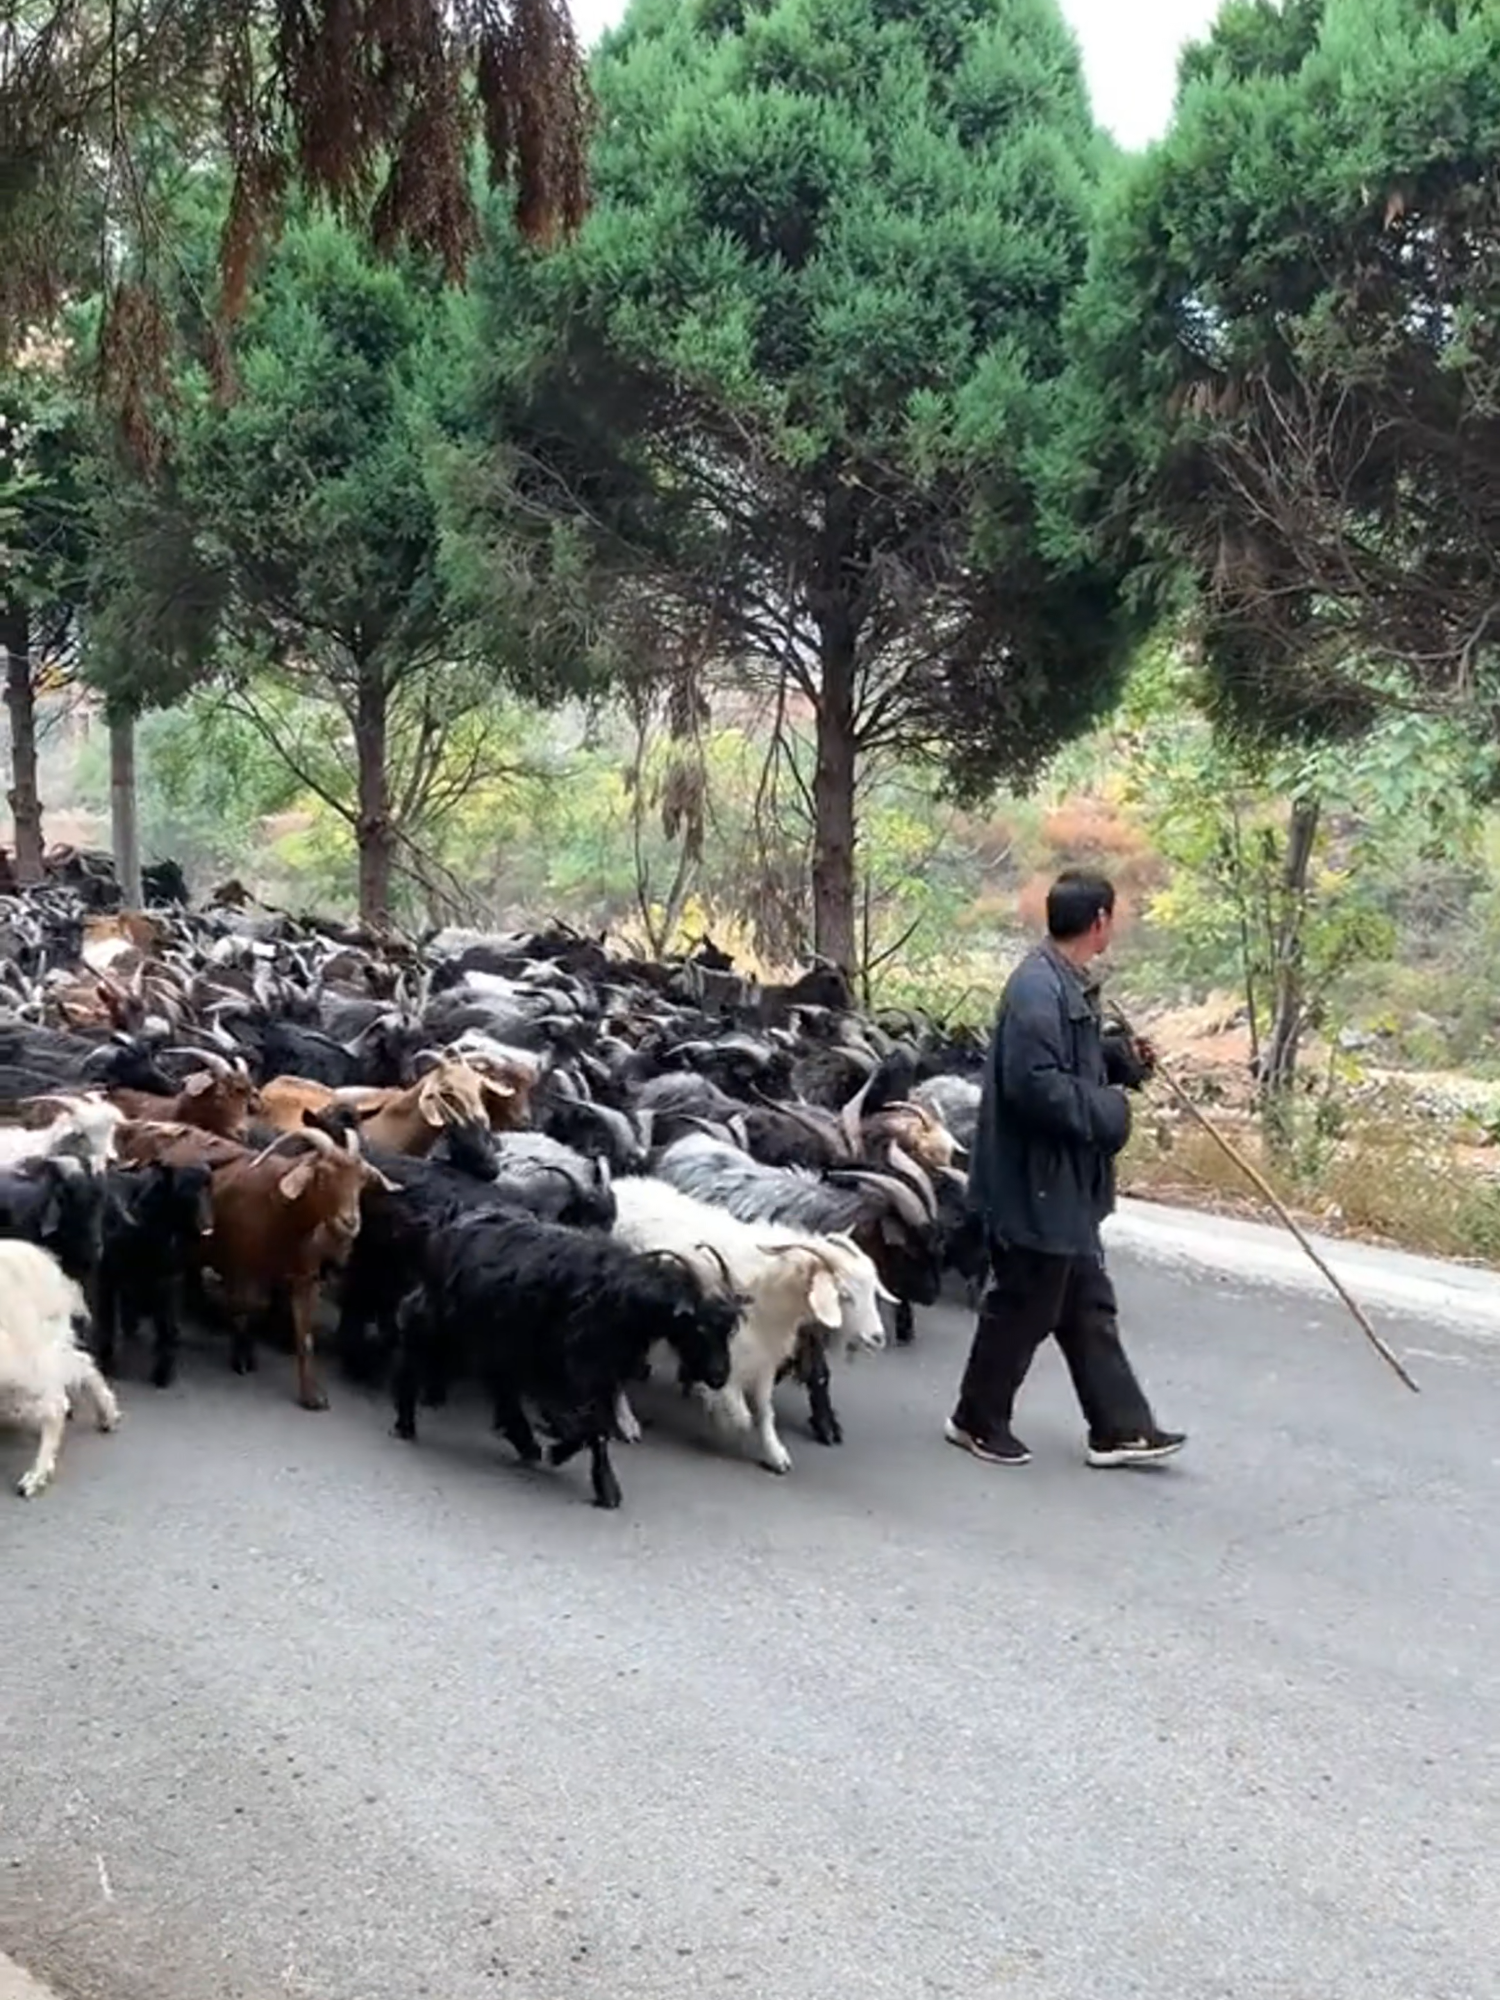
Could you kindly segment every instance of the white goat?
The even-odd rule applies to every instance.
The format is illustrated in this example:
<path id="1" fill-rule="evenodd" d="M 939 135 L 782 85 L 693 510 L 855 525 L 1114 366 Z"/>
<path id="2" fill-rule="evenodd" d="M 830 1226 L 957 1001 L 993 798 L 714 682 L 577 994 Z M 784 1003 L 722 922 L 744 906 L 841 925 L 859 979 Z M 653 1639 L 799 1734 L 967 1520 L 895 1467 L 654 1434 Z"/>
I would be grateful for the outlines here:
<path id="1" fill-rule="evenodd" d="M 80 1159 L 92 1169 L 100 1169 L 113 1157 L 116 1128 L 126 1114 L 117 1106 L 101 1099 L 76 1096 L 49 1095 L 29 1101 L 38 1105 L 58 1105 L 60 1109 L 50 1124 L 39 1128 L 0 1126 L 0 1168 L 16 1165 L 24 1160 L 50 1156 L 66 1156 Z"/>
<path id="2" fill-rule="evenodd" d="M 878 1302 L 897 1305 L 897 1298 L 882 1282 L 872 1260 L 845 1231 L 818 1235 L 776 1222 L 751 1225 L 756 1242 L 765 1246 L 800 1245 L 813 1249 L 833 1266 L 841 1304 L 840 1337 L 847 1354 L 884 1349 L 888 1341 Z"/>
<path id="3" fill-rule="evenodd" d="M 639 1251 L 667 1251 L 684 1258 L 707 1283 L 723 1285 L 748 1301 L 730 1344 L 731 1376 L 723 1390 L 699 1392 L 714 1416 L 728 1428 L 756 1432 L 762 1463 L 778 1474 L 790 1470 L 792 1461 L 776 1430 L 773 1393 L 779 1372 L 795 1356 L 802 1330 L 810 1324 L 831 1332 L 844 1320 L 835 1258 L 809 1239 L 780 1242 L 723 1211 L 650 1177 L 626 1177 L 613 1183 L 617 1210 L 614 1235 Z M 625 1437 L 638 1439 L 639 1427 L 623 1394 L 616 1415 Z"/>
<path id="4" fill-rule="evenodd" d="M 43 1491 L 53 1477 L 73 1398 L 89 1408 L 101 1432 L 115 1429 L 120 1413 L 116 1399 L 90 1356 L 77 1344 L 74 1323 L 87 1313 L 82 1293 L 47 1252 L 22 1240 L 0 1240 L 0 1422 L 39 1434 L 36 1458 L 18 1482 L 18 1493 L 29 1500 Z"/>
<path id="5" fill-rule="evenodd" d="M 532 1088 L 540 1080 L 545 1064 L 543 1055 L 502 1042 L 476 1028 L 467 1028 L 455 1039 L 447 1043 L 442 1051 L 443 1056 L 469 1063 L 473 1067 L 483 1069 L 488 1063 L 501 1069 L 512 1068 L 527 1074 Z"/>

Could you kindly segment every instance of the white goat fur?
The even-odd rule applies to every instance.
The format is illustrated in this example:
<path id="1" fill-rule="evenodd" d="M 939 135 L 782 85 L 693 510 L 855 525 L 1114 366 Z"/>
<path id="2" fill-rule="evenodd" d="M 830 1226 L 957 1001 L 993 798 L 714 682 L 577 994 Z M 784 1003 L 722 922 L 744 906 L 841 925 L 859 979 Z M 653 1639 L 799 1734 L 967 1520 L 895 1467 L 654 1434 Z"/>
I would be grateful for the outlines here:
<path id="1" fill-rule="evenodd" d="M 830 1333 L 842 1326 L 844 1315 L 839 1259 L 814 1238 L 761 1230 L 651 1177 L 624 1177 L 614 1184 L 617 1212 L 614 1234 L 637 1251 L 669 1250 L 686 1259 L 709 1287 L 722 1288 L 725 1274 L 713 1252 L 727 1269 L 734 1289 L 749 1302 L 730 1343 L 731 1379 L 721 1391 L 700 1391 L 712 1414 L 728 1428 L 756 1431 L 762 1463 L 779 1474 L 791 1469 L 792 1460 L 776 1429 L 773 1393 L 779 1370 L 794 1356 L 802 1328 L 812 1323 Z M 622 1434 L 638 1438 L 639 1427 L 623 1395 L 616 1412 Z"/>
<path id="2" fill-rule="evenodd" d="M 545 1065 L 543 1057 L 537 1053 L 502 1042 L 478 1029 L 469 1028 L 447 1045 L 443 1053 L 458 1060 L 488 1062 L 503 1067 L 512 1067 L 527 1074 L 533 1086 L 539 1081 Z"/>
<path id="3" fill-rule="evenodd" d="M 42 1492 L 53 1477 L 72 1400 L 87 1407 L 101 1431 L 113 1430 L 119 1420 L 119 1406 L 91 1357 L 77 1343 L 72 1322 L 86 1312 L 82 1293 L 47 1252 L 22 1240 L 0 1240 L 0 1422 L 39 1434 L 35 1461 L 19 1480 L 17 1491 L 28 1500 Z"/>
<path id="4" fill-rule="evenodd" d="M 115 1130 L 125 1115 L 118 1107 L 104 1100 L 68 1097 L 49 1100 L 69 1106 L 43 1128 L 0 1127 L 0 1168 L 12 1166 L 28 1159 L 65 1154 L 81 1159 L 92 1168 L 101 1167 L 114 1156 Z"/>

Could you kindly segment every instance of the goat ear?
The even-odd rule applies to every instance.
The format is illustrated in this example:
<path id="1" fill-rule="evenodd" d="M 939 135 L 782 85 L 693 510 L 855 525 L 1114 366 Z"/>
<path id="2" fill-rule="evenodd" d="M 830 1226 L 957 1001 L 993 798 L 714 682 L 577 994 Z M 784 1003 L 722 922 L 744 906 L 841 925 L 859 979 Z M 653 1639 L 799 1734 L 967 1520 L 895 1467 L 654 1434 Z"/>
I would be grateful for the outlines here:
<path id="1" fill-rule="evenodd" d="M 428 1125 L 440 1129 L 445 1122 L 440 1089 L 436 1087 L 424 1087 L 419 1094 L 418 1105 L 421 1116 Z"/>
<path id="2" fill-rule="evenodd" d="M 395 1194 L 403 1191 L 402 1184 L 393 1181 L 367 1163 L 364 1167 L 363 1178 L 366 1185 L 377 1186 L 387 1193 Z"/>
<path id="3" fill-rule="evenodd" d="M 183 1093 L 191 1097 L 201 1096 L 211 1088 L 215 1080 L 213 1076 L 206 1071 L 189 1077 L 182 1086 Z"/>
<path id="4" fill-rule="evenodd" d="M 319 1155 L 313 1154 L 296 1163 L 280 1180 L 278 1184 L 280 1194 L 289 1201 L 297 1200 L 312 1181 Z"/>
<path id="5" fill-rule="evenodd" d="M 509 1103 L 517 1095 L 515 1085 L 490 1078 L 484 1078 L 481 1083 L 482 1093 L 503 1103 Z"/>
<path id="6" fill-rule="evenodd" d="M 813 1315 L 822 1325 L 831 1329 L 838 1327 L 842 1321 L 842 1309 L 837 1285 L 831 1274 L 823 1269 L 819 1269 L 812 1279 L 809 1300 Z"/>

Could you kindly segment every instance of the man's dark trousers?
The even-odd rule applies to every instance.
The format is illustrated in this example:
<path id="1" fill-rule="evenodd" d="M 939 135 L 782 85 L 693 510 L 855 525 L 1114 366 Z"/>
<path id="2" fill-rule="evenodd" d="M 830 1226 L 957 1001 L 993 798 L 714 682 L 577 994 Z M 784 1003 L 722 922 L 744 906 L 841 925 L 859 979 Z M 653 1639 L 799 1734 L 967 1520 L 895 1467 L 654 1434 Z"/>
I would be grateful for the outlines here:
<path id="1" fill-rule="evenodd" d="M 991 1280 L 982 1304 L 954 1419 L 968 1433 L 983 1437 L 1008 1429 L 1016 1396 L 1038 1347 L 1050 1335 L 1057 1337 L 1093 1442 L 1115 1444 L 1153 1432 L 1154 1416 L 1120 1342 L 1115 1291 L 1101 1259 L 1051 1254 L 1024 1248 L 992 1245 Z"/>

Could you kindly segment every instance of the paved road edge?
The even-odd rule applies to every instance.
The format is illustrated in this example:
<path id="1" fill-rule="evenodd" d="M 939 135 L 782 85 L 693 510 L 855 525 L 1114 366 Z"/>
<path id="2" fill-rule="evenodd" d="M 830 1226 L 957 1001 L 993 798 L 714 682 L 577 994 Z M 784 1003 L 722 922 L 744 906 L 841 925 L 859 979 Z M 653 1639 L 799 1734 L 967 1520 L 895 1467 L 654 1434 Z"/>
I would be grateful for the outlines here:
<path id="1" fill-rule="evenodd" d="M 1286 1228 L 1125 1198 L 1103 1229 L 1107 1248 L 1145 1259 L 1327 1299 L 1342 1311 L 1333 1290 Z M 1369 1308 L 1442 1324 L 1482 1337 L 1500 1339 L 1500 1279 L 1495 1272 L 1351 1242 L 1314 1236 L 1309 1239 L 1357 1300 Z"/>
<path id="2" fill-rule="evenodd" d="M 60 2000 L 52 1989 L 42 1984 L 4 1954 L 0 1952 L 0 2000 Z"/>

